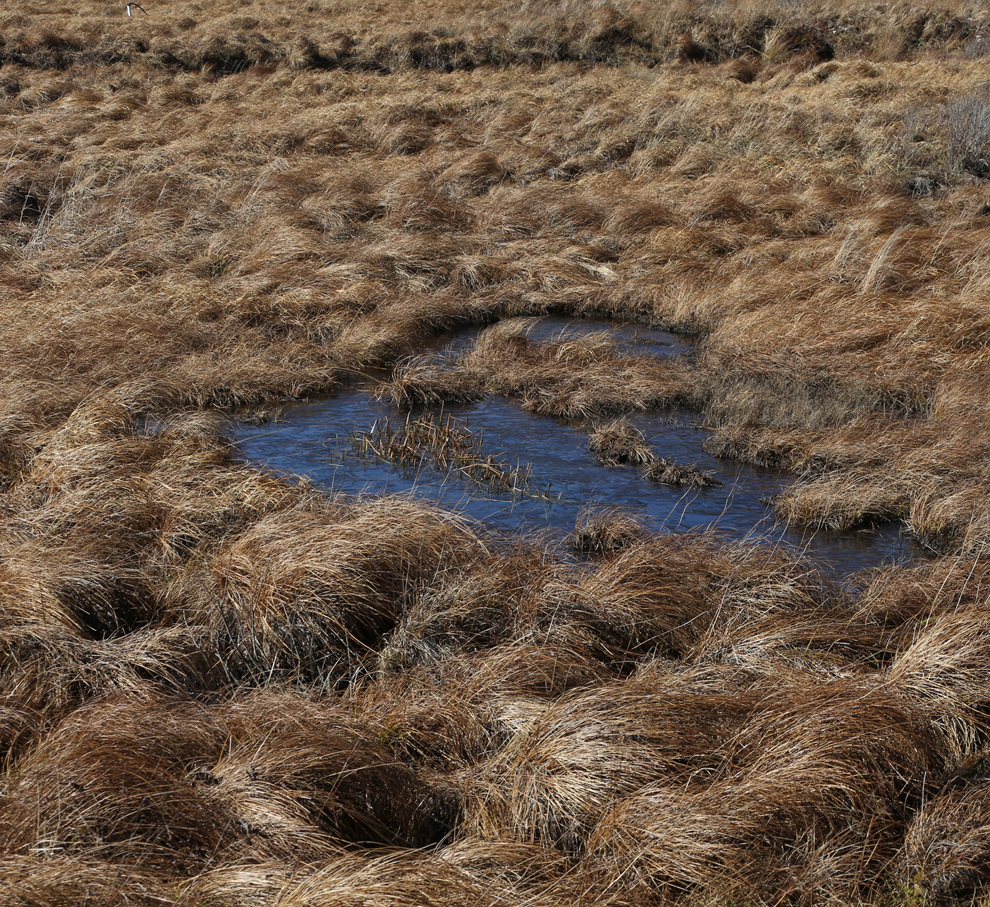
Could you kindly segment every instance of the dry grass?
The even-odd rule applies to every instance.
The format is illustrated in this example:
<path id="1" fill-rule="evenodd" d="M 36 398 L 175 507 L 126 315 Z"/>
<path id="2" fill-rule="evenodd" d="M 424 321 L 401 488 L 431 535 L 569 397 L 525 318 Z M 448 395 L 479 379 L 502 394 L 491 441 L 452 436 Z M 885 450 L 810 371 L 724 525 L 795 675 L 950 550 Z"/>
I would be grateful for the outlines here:
<path id="1" fill-rule="evenodd" d="M 641 432 L 621 419 L 597 427 L 589 436 L 588 448 L 604 466 L 617 466 L 621 464 L 648 466 L 656 462 L 658 458 Z"/>
<path id="2" fill-rule="evenodd" d="M 935 903 L 949 903 L 976 895 L 981 889 L 987 870 L 987 791 L 985 777 L 975 777 L 960 789 L 947 791 L 933 798 L 915 818 L 908 830 L 900 856 L 900 882 L 904 889 Z"/>
<path id="3" fill-rule="evenodd" d="M 28 1 L 0 11 L 0 890 L 18 907 L 91 904 L 274 907 L 333 904 L 445 905 L 973 904 L 990 897 L 987 839 L 989 467 L 990 107 L 985 87 L 990 18 L 979 3 L 843 3 L 423 2 L 173 3 L 128 18 L 122 7 L 86 0 L 63 10 Z M 408 409 L 499 394 L 532 412 L 581 424 L 604 463 L 640 467 L 658 481 L 703 483 L 702 472 L 661 460 L 622 416 L 648 408 L 690 406 L 711 430 L 711 451 L 789 470 L 798 479 L 774 504 L 788 522 L 838 529 L 899 520 L 939 558 L 832 582 L 795 555 L 711 536 L 658 537 L 614 510 L 583 515 L 571 541 L 583 562 L 532 539 L 506 540 L 410 499 L 343 499 L 236 462 L 222 413 L 264 413 L 370 374 L 385 397 Z M 533 320 L 547 314 L 637 322 L 694 336 L 693 351 L 664 360 L 581 328 L 537 341 Z M 473 340 L 437 353 L 453 332 L 471 328 Z"/>
<path id="4" fill-rule="evenodd" d="M 708 487 L 721 484 L 717 479 L 693 465 L 680 465 L 658 456 L 649 445 L 640 431 L 623 420 L 617 420 L 597 427 L 590 435 L 588 445 L 598 461 L 607 466 L 616 466 L 622 464 L 643 466 L 643 476 L 651 481 L 675 486 Z"/>
<path id="5" fill-rule="evenodd" d="M 891 857 L 902 834 L 905 809 L 920 796 L 923 779 L 939 779 L 943 756 L 920 714 L 872 684 L 859 681 L 809 682 L 796 679 L 785 692 L 765 691 L 731 744 L 727 768 L 693 786 L 672 785 L 665 778 L 621 799 L 599 823 L 590 844 L 591 860 L 604 863 L 630 887 L 655 887 L 672 894 L 691 892 L 707 897 L 731 895 L 763 902 L 786 891 L 788 898 L 805 903 L 825 896 L 843 901 L 863 896 L 856 888 Z M 791 723 L 792 710 L 801 711 L 801 723 Z"/>
<path id="6" fill-rule="evenodd" d="M 490 394 L 518 399 L 526 410 L 565 419 L 587 419 L 607 414 L 696 402 L 691 369 L 685 363 L 624 354 L 606 333 L 563 334 L 544 342 L 529 341 L 526 334 L 536 325 L 536 318 L 512 318 L 483 329 L 473 347 L 458 356 L 426 356 L 407 361 L 398 368 L 393 379 L 378 392 L 399 405 L 469 401 Z"/>
<path id="7" fill-rule="evenodd" d="M 643 540 L 648 533 L 646 529 L 634 515 L 619 509 L 590 509 L 582 512 L 577 519 L 574 532 L 568 539 L 576 553 L 587 555 L 608 555 L 622 550 L 630 545 Z"/>
<path id="8" fill-rule="evenodd" d="M 233 680 L 287 678 L 312 681 L 332 686 L 352 673 L 355 661 L 372 655 L 424 587 L 428 588 L 481 550 L 478 538 L 452 518 L 403 501 L 385 499 L 357 510 L 329 504 L 288 508 L 256 522 L 249 530 L 219 546 L 209 559 L 192 561 L 169 587 L 167 606 L 186 621 L 207 626 L 223 666 Z"/>
<path id="9" fill-rule="evenodd" d="M 27 856 L 23 857 L 5 857 L 0 863 L 0 879 L 9 902 L 20 907 L 42 904 L 52 907 L 70 907 L 95 901 L 108 907 L 166 907 L 174 903 L 174 887 L 154 873 L 137 869 L 123 869 L 118 863 L 102 861 L 96 858 Z"/>

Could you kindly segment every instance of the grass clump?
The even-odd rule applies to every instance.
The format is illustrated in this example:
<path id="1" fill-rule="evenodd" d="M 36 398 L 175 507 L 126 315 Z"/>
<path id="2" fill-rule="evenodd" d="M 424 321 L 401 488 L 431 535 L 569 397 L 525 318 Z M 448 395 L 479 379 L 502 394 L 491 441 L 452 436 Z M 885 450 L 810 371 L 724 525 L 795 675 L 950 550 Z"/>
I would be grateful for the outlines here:
<path id="1" fill-rule="evenodd" d="M 643 476 L 650 481 L 674 486 L 707 487 L 721 485 L 720 481 L 710 474 L 693 465 L 679 465 L 665 458 L 659 457 L 647 442 L 641 431 L 621 419 L 598 427 L 589 436 L 588 447 L 602 465 L 611 466 L 623 464 L 642 466 Z"/>
<path id="2" fill-rule="evenodd" d="M 597 556 L 605 556 L 616 553 L 645 538 L 648 530 L 632 515 L 617 509 L 586 510 L 578 516 L 573 534 L 569 538 L 570 547 L 578 554 Z"/>
<path id="3" fill-rule="evenodd" d="M 169 588 L 169 605 L 192 623 L 207 625 L 223 669 L 233 682 L 279 678 L 307 680 L 332 687 L 352 676 L 356 659 L 371 658 L 425 582 L 430 583 L 478 551 L 481 541 L 457 520 L 404 501 L 384 499 L 374 506 L 355 510 L 331 505 L 292 507 L 260 520 L 244 532 L 229 539 L 208 558 L 191 563 Z"/>
<path id="4" fill-rule="evenodd" d="M 539 321 L 537 317 L 504 319 L 482 330 L 473 346 L 452 356 L 415 358 L 401 365 L 395 377 L 379 393 L 399 404 L 471 401 L 490 394 L 517 399 L 526 410 L 567 420 L 584 420 L 611 414 L 696 402 L 690 368 L 683 362 L 625 353 L 606 332 L 561 334 L 546 341 L 530 341 L 527 335 Z"/>
<path id="5" fill-rule="evenodd" d="M 599 427 L 589 435 L 588 447 L 598 461 L 607 466 L 616 466 L 622 464 L 648 466 L 657 460 L 656 454 L 648 444 L 642 433 L 624 421 L 615 421 Z"/>
<path id="6" fill-rule="evenodd" d="M 970 905 L 990 898 L 987 820 L 990 383 L 986 61 L 990 23 L 984 6 L 962 0 L 901 3 L 505 3 L 365 4 L 316 0 L 286 9 L 258 0 L 175 1 L 140 16 L 95 0 L 4 7 L 0 32 L 0 732 L 0 888 L 13 905 L 504 905 L 648 907 L 705 904 Z M 702 483 L 695 467 L 666 463 L 623 416 L 683 404 L 712 430 L 711 452 L 790 471 L 799 481 L 774 503 L 783 519 L 829 530 L 900 520 L 936 557 L 832 581 L 799 554 L 707 534 L 660 535 L 613 511 L 582 515 L 566 553 L 533 539 L 507 540 L 409 499 L 342 498 L 237 461 L 224 415 L 265 414 L 371 376 L 411 418 L 366 435 L 368 454 L 454 472 L 507 493 L 545 493 L 452 419 L 421 419 L 416 408 L 491 396 L 588 428 L 595 454 L 675 483 Z M 651 325 L 693 338 L 673 355 L 640 351 L 586 325 L 540 340 L 535 320 L 549 315 Z"/>
<path id="7" fill-rule="evenodd" d="M 457 475 L 491 492 L 553 500 L 550 488 L 542 489 L 533 486 L 531 465 L 510 467 L 491 454 L 483 454 L 483 436 L 449 415 L 438 419 L 429 414 L 416 419 L 408 418 L 398 430 L 389 419 L 378 420 L 368 432 L 357 432 L 351 435 L 351 447 L 360 456 L 373 455 L 408 470 L 427 462 L 438 471 Z"/>

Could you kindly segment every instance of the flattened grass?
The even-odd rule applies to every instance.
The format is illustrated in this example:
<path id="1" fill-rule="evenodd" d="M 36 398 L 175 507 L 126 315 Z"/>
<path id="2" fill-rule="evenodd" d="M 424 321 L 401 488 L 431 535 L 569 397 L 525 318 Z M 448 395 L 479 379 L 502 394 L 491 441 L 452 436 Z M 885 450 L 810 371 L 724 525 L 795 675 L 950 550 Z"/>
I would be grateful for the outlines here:
<path id="1" fill-rule="evenodd" d="M 84 1 L 68 9 L 7 9 L 0 48 L 0 284 L 5 288 L 0 354 L 0 886 L 14 904 L 297 905 L 796 903 L 971 903 L 986 899 L 987 592 L 987 359 L 986 12 L 977 5 L 747 4 L 395 4 L 373 16 L 358 3 L 172 5 L 134 17 Z M 533 412 L 595 423 L 601 456 L 679 478 L 615 418 L 647 408 L 688 404 L 713 430 L 712 451 L 791 470 L 800 481 L 775 503 L 788 521 L 842 529 L 895 518 L 948 558 L 832 582 L 790 554 L 703 536 L 654 536 L 618 513 L 590 514 L 575 527 L 574 546 L 597 557 L 579 564 L 528 539 L 511 544 L 409 500 L 349 501 L 239 465 L 215 410 L 279 405 L 381 370 L 387 396 L 405 407 L 501 394 Z M 668 360 L 630 354 L 603 335 L 531 339 L 526 319 L 548 314 L 629 319 L 695 336 L 692 353 Z M 475 344 L 448 356 L 422 352 L 446 331 L 482 328 Z"/>

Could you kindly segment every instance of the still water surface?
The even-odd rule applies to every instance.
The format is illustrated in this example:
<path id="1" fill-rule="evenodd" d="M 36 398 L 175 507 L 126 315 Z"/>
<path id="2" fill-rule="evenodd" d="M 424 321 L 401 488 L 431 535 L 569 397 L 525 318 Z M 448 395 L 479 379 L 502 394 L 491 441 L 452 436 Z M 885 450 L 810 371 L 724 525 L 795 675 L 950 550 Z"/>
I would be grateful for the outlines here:
<path id="1" fill-rule="evenodd" d="M 604 467 L 588 452 L 588 432 L 573 424 L 525 412 L 514 401 L 493 397 L 469 404 L 445 405 L 443 413 L 482 435 L 484 454 L 493 454 L 508 465 L 532 465 L 531 485 L 550 491 L 549 500 L 483 491 L 462 477 L 422 466 L 413 471 L 353 453 L 352 434 L 370 431 L 377 420 L 390 419 L 399 426 L 408 415 L 373 397 L 374 384 L 347 388 L 331 398 L 295 404 L 283 410 L 278 421 L 260 426 L 239 425 L 236 440 L 245 459 L 273 470 L 308 476 L 329 490 L 358 495 L 408 493 L 509 533 L 540 533 L 560 542 L 573 531 L 579 514 L 590 507 L 621 507 L 653 529 L 677 532 L 710 527 L 730 538 L 746 538 L 797 547 L 830 573 L 842 576 L 862 568 L 905 561 L 922 553 L 892 525 L 852 532 L 813 532 L 787 528 L 775 519 L 766 500 L 793 482 L 793 475 L 709 456 L 702 447 L 707 433 L 691 412 L 679 410 L 630 414 L 628 421 L 642 431 L 658 455 L 682 465 L 696 465 L 713 474 L 724 484 L 704 489 L 684 489 L 648 482 L 632 466 Z M 689 345 L 674 335 L 644 327 L 548 318 L 538 323 L 528 335 L 537 342 L 568 332 L 610 331 L 611 338 L 625 350 L 665 357 L 690 354 Z M 476 330 L 447 341 L 453 354 L 472 345 Z"/>

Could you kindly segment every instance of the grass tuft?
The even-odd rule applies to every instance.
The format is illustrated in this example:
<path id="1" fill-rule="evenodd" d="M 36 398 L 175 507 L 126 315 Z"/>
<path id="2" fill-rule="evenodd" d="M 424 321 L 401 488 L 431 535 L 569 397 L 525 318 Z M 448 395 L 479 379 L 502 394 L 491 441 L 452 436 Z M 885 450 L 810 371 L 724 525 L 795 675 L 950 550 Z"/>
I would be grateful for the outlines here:
<path id="1" fill-rule="evenodd" d="M 429 415 L 416 419 L 407 418 L 403 426 L 397 430 L 388 419 L 377 420 L 368 432 L 354 432 L 350 437 L 351 448 L 359 457 L 373 455 L 407 470 L 414 469 L 427 462 L 436 470 L 462 477 L 492 493 L 552 500 L 550 489 L 537 488 L 531 480 L 532 465 L 510 467 L 492 454 L 484 454 L 483 436 L 449 415 L 441 421 Z"/>

